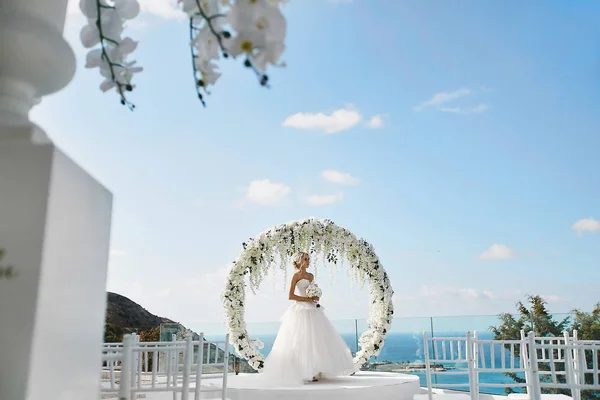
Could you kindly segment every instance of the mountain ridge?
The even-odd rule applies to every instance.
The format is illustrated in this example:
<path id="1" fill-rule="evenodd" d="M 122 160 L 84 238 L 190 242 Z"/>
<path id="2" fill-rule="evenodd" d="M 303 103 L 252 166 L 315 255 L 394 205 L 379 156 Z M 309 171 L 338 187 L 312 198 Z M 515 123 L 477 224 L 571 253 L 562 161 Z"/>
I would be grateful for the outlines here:
<path id="1" fill-rule="evenodd" d="M 107 292 L 107 300 L 105 322 L 105 333 L 104 338 L 105 342 L 121 342 L 124 334 L 131 333 L 141 334 L 143 332 L 147 332 L 157 328 L 162 324 L 167 323 L 176 323 L 173 320 L 153 314 L 139 304 L 124 296 L 114 292 Z"/>

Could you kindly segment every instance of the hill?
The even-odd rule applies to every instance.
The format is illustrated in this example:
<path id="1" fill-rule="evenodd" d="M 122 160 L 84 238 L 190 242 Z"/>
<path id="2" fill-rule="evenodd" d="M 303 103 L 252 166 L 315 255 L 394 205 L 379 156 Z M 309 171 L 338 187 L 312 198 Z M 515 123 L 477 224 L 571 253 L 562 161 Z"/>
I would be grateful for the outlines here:
<path id="1" fill-rule="evenodd" d="M 160 325 L 167 323 L 177 323 L 167 318 L 158 316 L 151 313 L 141 306 L 128 298 L 119 294 L 111 292 L 107 292 L 107 308 L 106 312 L 104 342 L 122 342 L 124 334 L 131 333 L 136 333 L 140 335 L 140 340 L 144 342 L 151 341 L 159 341 Z M 236 358 L 241 372 L 250 373 L 255 372 L 249 365 L 246 360 L 242 360 L 233 355 L 230 356 L 231 364 Z M 205 348 L 205 352 L 209 351 L 209 359 L 215 359 L 214 352 L 217 351 L 220 353 L 219 358 L 223 359 L 223 350 L 216 347 Z M 180 325 L 183 333 L 188 330 L 182 325 Z"/>
<path id="2" fill-rule="evenodd" d="M 123 334 L 135 332 L 139 334 L 143 332 L 151 331 L 164 323 L 175 323 L 170 319 L 154 315 L 138 304 L 126 297 L 112 292 L 107 292 L 107 306 L 105 324 L 105 342 L 118 342 L 122 340 Z"/>

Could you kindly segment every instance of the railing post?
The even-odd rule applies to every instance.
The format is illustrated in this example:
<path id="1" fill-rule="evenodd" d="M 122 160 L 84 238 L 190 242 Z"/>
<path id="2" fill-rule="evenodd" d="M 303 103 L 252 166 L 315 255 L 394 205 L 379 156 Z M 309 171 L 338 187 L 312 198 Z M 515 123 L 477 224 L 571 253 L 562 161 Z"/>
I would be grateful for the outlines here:
<path id="1" fill-rule="evenodd" d="M 359 320 L 355 319 L 355 336 L 356 352 L 360 351 L 359 350 L 359 344 L 358 327 L 358 321 Z M 229 343 L 227 343 L 227 346 L 229 346 Z"/>
<path id="2" fill-rule="evenodd" d="M 158 367 L 160 356 L 160 349 L 159 345 L 155 345 L 153 346 L 152 359 L 152 378 L 151 384 L 152 388 L 154 388 L 156 383 L 158 371 L 159 371 Z"/>
<path id="3" fill-rule="evenodd" d="M 426 374 L 426 379 L 428 394 L 428 400 L 433 400 L 431 372 L 430 367 L 429 342 L 428 341 L 427 333 L 425 330 L 423 333 L 423 342 L 424 354 Z"/>
<path id="4" fill-rule="evenodd" d="M 201 382 L 203 363 L 204 358 L 203 354 L 204 344 L 204 334 L 200 333 L 199 337 L 198 360 L 196 373 L 195 386 L 194 400 L 200 400 L 201 388 Z"/>
<path id="5" fill-rule="evenodd" d="M 430 331 L 432 339 L 435 338 L 434 323 L 433 317 L 429 317 L 430 321 Z M 432 342 L 432 349 L 434 353 L 434 358 L 438 359 L 437 358 L 437 347 L 433 341 Z M 435 380 L 437 386 L 437 374 L 435 374 Z"/>
<path id="6" fill-rule="evenodd" d="M 479 396 L 479 388 L 478 373 L 475 371 L 478 366 L 478 359 L 477 336 L 476 331 L 472 340 L 470 332 L 467 332 L 466 337 L 466 355 L 468 368 L 469 386 L 470 394 L 472 400 L 478 400 Z"/>
<path id="7" fill-rule="evenodd" d="M 172 373 L 173 400 L 177 400 L 177 377 L 179 366 L 179 351 L 176 344 L 177 338 L 176 334 L 172 334 L 171 338 L 173 343 L 172 350 L 172 361 L 173 375 Z"/>
<path id="8" fill-rule="evenodd" d="M 581 396 L 580 389 L 573 386 L 578 384 L 575 372 L 575 359 L 574 354 L 576 350 L 575 342 L 570 340 L 569 334 L 566 330 L 564 333 L 565 345 L 565 362 L 566 366 L 565 370 L 566 374 L 567 382 L 570 387 L 573 400 L 580 400 Z"/>
<path id="9" fill-rule="evenodd" d="M 191 361 L 193 356 L 192 335 L 191 333 L 187 333 L 185 340 L 185 349 L 183 365 L 183 372 L 182 393 L 181 400 L 189 400 L 191 365 Z"/>
<path id="10" fill-rule="evenodd" d="M 227 398 L 227 387 L 228 371 L 229 349 L 229 333 L 227 333 L 225 338 L 224 351 L 224 368 L 223 373 L 224 373 L 222 385 L 222 398 L 225 399 Z M 216 351 L 218 352 L 218 345 Z"/>
<path id="11" fill-rule="evenodd" d="M 535 338 L 535 333 L 531 330 L 528 335 L 528 343 L 529 347 L 528 351 L 529 355 L 529 368 L 526 369 L 530 375 L 529 379 L 530 383 L 528 387 L 529 395 L 529 400 L 541 400 L 541 391 L 539 375 L 539 369 L 537 357 L 537 352 Z"/>
<path id="12" fill-rule="evenodd" d="M 580 362 L 581 359 L 580 348 L 577 344 L 578 342 L 578 331 L 573 329 L 573 341 L 574 345 L 573 352 L 573 361 L 574 369 L 573 371 L 576 384 L 580 384 L 584 382 L 580 377 L 582 364 Z M 585 361 L 585 354 L 583 354 L 583 358 Z"/>
<path id="13" fill-rule="evenodd" d="M 121 366 L 121 370 L 119 388 L 118 397 L 119 395 L 119 400 L 131 400 L 132 396 L 131 387 L 131 372 L 133 365 L 133 347 L 135 343 L 135 337 L 129 334 L 125 335 L 123 343 L 123 358 Z"/>
<path id="14" fill-rule="evenodd" d="M 524 330 L 520 330 L 521 343 L 520 346 L 520 363 L 523 368 L 526 369 L 526 364 L 527 364 L 528 360 L 528 356 L 526 344 L 526 336 Z M 525 382 L 528 388 L 529 388 L 530 384 L 529 373 L 528 375 L 527 370 L 526 370 L 525 377 Z"/>
<path id="15" fill-rule="evenodd" d="M 134 368 L 132 369 L 133 375 L 132 382 L 139 388 L 141 388 L 142 379 L 141 374 L 141 349 L 139 345 L 140 343 L 140 338 L 138 334 L 133 334 L 135 339 L 135 346 L 137 351 L 133 352 L 133 364 Z"/>

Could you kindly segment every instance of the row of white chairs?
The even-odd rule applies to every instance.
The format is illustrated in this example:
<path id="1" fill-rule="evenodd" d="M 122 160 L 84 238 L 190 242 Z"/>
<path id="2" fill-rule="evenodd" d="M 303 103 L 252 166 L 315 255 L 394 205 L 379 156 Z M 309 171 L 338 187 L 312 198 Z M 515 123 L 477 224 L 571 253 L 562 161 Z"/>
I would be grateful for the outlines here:
<path id="1" fill-rule="evenodd" d="M 566 331 L 563 337 L 536 337 L 532 331 L 527 335 L 521 330 L 521 338 L 517 340 L 500 340 L 480 339 L 475 331 L 473 337 L 468 331 L 465 337 L 429 337 L 425 331 L 423 335 L 424 352 L 428 398 L 432 400 L 435 387 L 468 387 L 471 400 L 478 400 L 480 388 L 524 388 L 529 395 L 529 400 L 541 400 L 542 389 L 569 389 L 574 400 L 581 400 L 581 390 L 600 390 L 600 341 L 578 340 L 576 330 L 571 338 Z M 480 374 L 511 373 L 524 377 L 524 383 L 489 383 L 480 381 Z M 455 383 L 433 384 L 434 365 L 441 365 L 447 367 L 439 374 L 454 375 L 467 375 L 466 383 Z"/>
<path id="2" fill-rule="evenodd" d="M 192 340 L 192 334 L 187 335 L 185 340 L 177 340 L 174 334 L 171 342 L 140 342 L 138 334 L 125 335 L 123 343 L 105 343 L 102 350 L 102 368 L 101 393 L 117 395 L 119 400 L 133 400 L 138 393 L 155 392 L 173 392 L 173 400 L 177 400 L 179 394 L 181 400 L 189 400 L 192 392 L 195 400 L 200 400 L 201 393 L 212 392 L 216 398 L 226 399 L 229 358 L 228 344 L 229 334 L 221 341 L 205 341 L 202 333 L 197 340 Z M 204 379 L 210 379 L 210 385 L 202 385 Z M 201 398 L 207 398 L 206 394 Z"/>

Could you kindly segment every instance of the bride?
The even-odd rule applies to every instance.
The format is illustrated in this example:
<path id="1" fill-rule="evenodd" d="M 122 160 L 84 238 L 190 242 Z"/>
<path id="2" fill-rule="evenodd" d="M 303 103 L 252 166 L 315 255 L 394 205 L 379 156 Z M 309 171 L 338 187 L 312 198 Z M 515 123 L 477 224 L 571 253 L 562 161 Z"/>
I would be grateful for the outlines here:
<path id="1" fill-rule="evenodd" d="M 314 275 L 306 271 L 310 262 L 308 253 L 298 252 L 292 258 L 292 264 L 297 271 L 292 278 L 289 294 L 289 300 L 295 301 L 283 315 L 281 325 L 271 351 L 265 361 L 263 374 L 271 383 L 282 384 L 301 384 L 307 381 L 317 381 L 319 376 L 330 378 L 342 375 L 350 375 L 356 370 L 350 350 L 324 313 L 322 308 L 317 307 L 318 297 L 307 298 L 306 289 L 314 279 Z"/>

